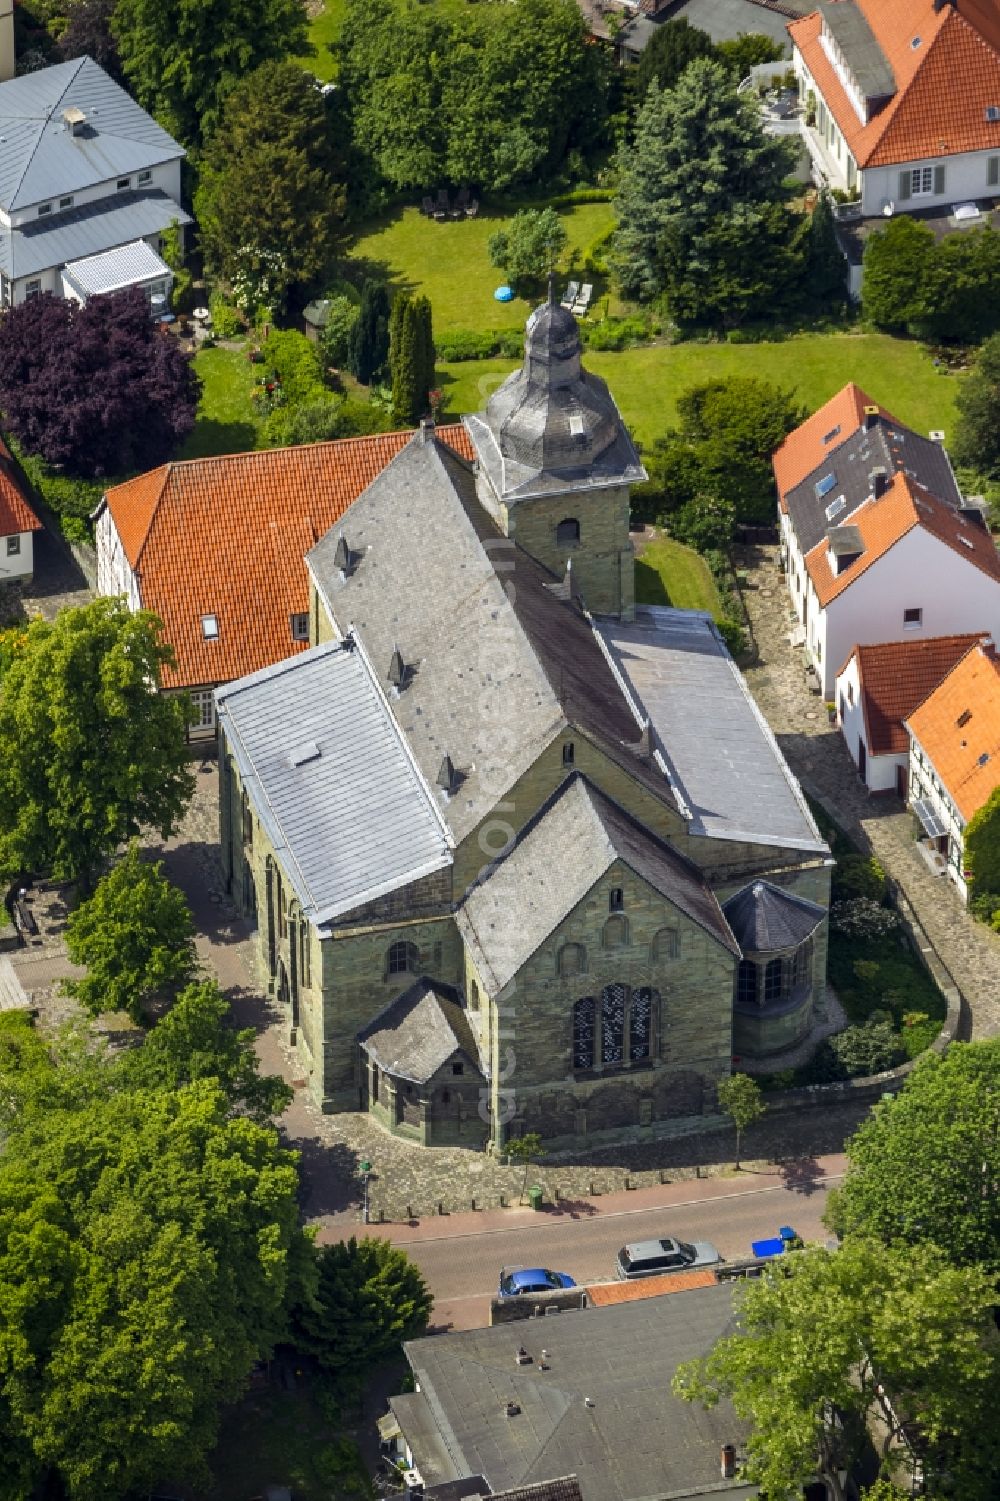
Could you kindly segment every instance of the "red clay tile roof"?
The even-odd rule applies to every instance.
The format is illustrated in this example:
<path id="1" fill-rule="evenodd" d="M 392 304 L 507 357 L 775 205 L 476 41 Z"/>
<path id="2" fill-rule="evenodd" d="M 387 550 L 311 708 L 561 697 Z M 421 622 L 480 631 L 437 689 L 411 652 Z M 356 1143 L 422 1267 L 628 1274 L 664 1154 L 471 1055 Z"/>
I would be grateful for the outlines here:
<path id="1" fill-rule="evenodd" d="M 23 493 L 11 460 L 11 454 L 0 439 L 0 537 L 44 529 L 43 525 L 37 516 Z"/>
<path id="2" fill-rule="evenodd" d="M 979 525 L 960 518 L 954 510 L 915 482 L 904 472 L 897 472 L 885 493 L 877 499 L 870 499 L 850 516 L 850 524 L 860 531 L 865 548 L 859 557 L 839 574 L 834 574 L 830 566 L 828 544 L 825 538 L 806 555 L 805 564 L 814 585 L 820 605 L 824 608 L 913 528 L 920 526 L 1000 583 L 1000 556 L 989 532 Z"/>
<path id="3" fill-rule="evenodd" d="M 817 11 L 787 27 L 859 167 L 884 166 L 1000 147 L 1000 122 L 988 122 L 985 113 L 987 106 L 1000 104 L 1000 15 L 991 0 L 958 0 L 957 8 L 948 3 L 936 12 L 933 0 L 843 0 L 858 5 L 895 75 L 896 93 L 867 124 L 860 118 L 821 45 L 822 19 Z"/>
<path id="4" fill-rule="evenodd" d="M 906 754 L 910 743 L 903 722 L 933 691 L 950 671 L 984 636 L 980 633 L 855 646 L 840 672 L 856 657 L 868 749 L 871 755 Z"/>
<path id="5" fill-rule="evenodd" d="M 605 1307 L 691 1289 L 717 1285 L 714 1273 L 707 1268 L 683 1272 L 668 1273 L 660 1276 L 588 1286 L 587 1291 L 588 1300 L 596 1307 Z"/>
<path id="6" fill-rule="evenodd" d="M 289 448 L 261 451 L 168 464 L 108 491 L 105 499 L 127 557 L 138 578 L 142 605 L 162 618 L 166 637 L 176 653 L 177 667 L 163 670 L 164 687 L 173 688 L 224 683 L 270 665 L 306 647 L 292 640 L 290 616 L 309 611 L 309 588 L 304 556 L 413 436 L 412 430 Z M 466 459 L 474 457 L 464 427 L 456 424 L 438 428 L 439 436 Z M 218 639 L 203 639 L 202 616 L 217 617 Z"/>
<path id="7" fill-rule="evenodd" d="M 850 382 L 787 437 L 771 458 L 782 510 L 786 509 L 784 498 L 787 493 L 805 480 L 823 461 L 825 457 L 855 432 L 863 422 L 865 406 L 876 405 L 854 382 Z M 885 409 L 879 408 L 883 418 L 891 423 L 896 422 Z M 828 436 L 831 440 L 825 444 L 823 439 Z"/>
<path id="8" fill-rule="evenodd" d="M 963 819 L 969 821 L 1000 783 L 1000 662 L 993 647 L 979 645 L 966 654 L 931 695 L 909 717 L 907 725 L 931 763 Z"/>

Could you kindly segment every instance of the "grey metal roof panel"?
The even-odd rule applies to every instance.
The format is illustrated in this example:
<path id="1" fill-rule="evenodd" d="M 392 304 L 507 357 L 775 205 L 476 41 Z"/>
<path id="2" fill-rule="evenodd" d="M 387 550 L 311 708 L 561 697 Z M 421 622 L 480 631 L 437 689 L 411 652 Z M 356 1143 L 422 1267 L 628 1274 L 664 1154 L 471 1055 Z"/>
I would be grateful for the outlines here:
<path id="1" fill-rule="evenodd" d="M 0 270 L 12 278 L 28 277 L 82 258 L 114 249 L 149 235 L 164 232 L 174 221 L 184 226 L 192 223 L 191 217 L 167 194 L 159 190 L 125 192 L 11 229 L 0 226 Z"/>
<path id="2" fill-rule="evenodd" d="M 691 865 L 576 773 L 567 780 L 520 833 L 511 851 L 487 871 L 483 879 L 468 893 L 456 919 L 484 980 L 494 993 L 501 991 L 598 881 L 619 859 L 729 950 L 739 952 L 716 899 Z"/>
<path id="3" fill-rule="evenodd" d="M 170 276 L 170 269 L 145 241 L 138 240 L 114 249 L 67 263 L 63 271 L 78 290 L 86 296 L 108 293 L 136 283 L 158 277 L 165 278 Z"/>
<path id="4" fill-rule="evenodd" d="M 723 905 L 723 912 L 744 954 L 771 952 L 796 947 L 812 935 L 826 916 L 825 909 L 768 882 L 756 881 L 739 891 Z"/>
<path id="5" fill-rule="evenodd" d="M 688 810 L 692 834 L 824 853 L 828 852 L 799 787 L 709 615 L 698 612 L 641 605 L 632 624 L 602 621 L 597 628 L 624 683 L 650 720 L 678 801 Z"/>
<path id="6" fill-rule="evenodd" d="M 216 691 L 219 721 L 242 777 L 307 916 L 321 926 L 390 890 L 450 865 L 452 856 L 445 828 L 402 739 L 360 647 L 329 642 Z"/>
<path id="7" fill-rule="evenodd" d="M 567 1313 L 555 1318 L 435 1336 L 408 1343 L 404 1349 L 426 1403 L 421 1427 L 432 1417 L 441 1443 L 461 1474 L 484 1474 L 494 1492 L 570 1475 L 577 1476 L 584 1501 L 647 1501 L 720 1493 L 732 1500 L 757 1494 L 743 1482 L 719 1479 L 719 1445 L 744 1442 L 749 1428 L 725 1401 L 708 1411 L 672 1396 L 671 1379 L 680 1363 L 707 1354 L 719 1338 L 733 1331 L 739 1291 L 735 1284 L 719 1284 L 611 1307 Z M 530 1365 L 517 1365 L 514 1352 L 522 1342 L 534 1358 Z M 506 1402 L 515 1401 L 519 1412 L 508 1418 Z M 407 1434 L 405 1415 L 398 1414 L 403 1434 Z M 544 1344 L 546 1371 L 539 1368 Z"/>
<path id="8" fill-rule="evenodd" d="M 820 0 L 817 6 L 825 24 L 842 54 L 863 96 L 870 101 L 889 98 L 896 93 L 896 82 L 893 70 L 864 15 L 853 0 Z"/>
<path id="9" fill-rule="evenodd" d="M 460 1050 L 477 1069 L 481 1066 L 480 1054 L 471 1028 L 456 991 L 451 987 L 422 975 L 391 1001 L 358 1034 L 358 1041 L 368 1054 L 388 1073 L 425 1084 Z"/>
<path id="10" fill-rule="evenodd" d="M 9 212 L 183 157 L 184 149 L 90 58 L 84 57 L 33 72 L 0 84 L 0 205 Z M 61 116 L 66 108 L 79 108 L 88 120 L 80 135 L 74 135 Z"/>
<path id="11" fill-rule="evenodd" d="M 801 483 L 789 491 L 785 498 L 791 523 L 803 555 L 824 539 L 832 522 L 842 526 L 873 492 L 869 476 L 874 468 L 884 467 L 890 480 L 895 473 L 903 472 L 946 503 L 959 506 L 962 500 L 947 452 L 943 446 L 890 419 L 880 418 L 870 430 L 862 427 L 847 435 Z M 842 495 L 846 504 L 831 518 L 827 518 L 826 509 Z M 826 486 L 830 475 L 834 482 Z"/>

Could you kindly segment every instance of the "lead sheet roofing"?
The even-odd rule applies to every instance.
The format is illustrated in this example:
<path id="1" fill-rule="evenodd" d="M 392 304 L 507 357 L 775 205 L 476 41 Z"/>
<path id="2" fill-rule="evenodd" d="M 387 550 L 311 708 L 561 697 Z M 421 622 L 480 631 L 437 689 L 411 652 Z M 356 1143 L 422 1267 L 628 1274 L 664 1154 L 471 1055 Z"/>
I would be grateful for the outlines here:
<path id="1" fill-rule="evenodd" d="M 329 642 L 220 689 L 216 693 L 219 718 L 240 773 L 277 855 L 307 914 L 319 927 L 388 891 L 449 866 L 452 856 L 446 831 L 379 690 L 361 649 Z"/>
<path id="2" fill-rule="evenodd" d="M 826 848 L 799 787 L 708 614 L 642 605 L 633 624 L 601 620 L 596 627 L 637 706 L 649 717 L 676 792 L 690 812 L 692 834 L 826 853 Z"/>

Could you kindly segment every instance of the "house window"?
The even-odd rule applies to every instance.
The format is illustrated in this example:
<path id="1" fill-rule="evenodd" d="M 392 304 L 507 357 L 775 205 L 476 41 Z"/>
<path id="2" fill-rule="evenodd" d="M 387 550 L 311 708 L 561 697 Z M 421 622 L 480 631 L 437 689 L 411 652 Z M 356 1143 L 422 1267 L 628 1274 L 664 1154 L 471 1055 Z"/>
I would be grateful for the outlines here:
<path id="1" fill-rule="evenodd" d="M 193 706 L 194 716 L 191 727 L 195 730 L 209 730 L 215 727 L 215 718 L 214 695 L 212 688 L 190 690 L 190 696 Z"/>
<path id="2" fill-rule="evenodd" d="M 613 913 L 623 911 L 624 903 L 622 888 L 612 888 L 609 893 L 609 911 Z"/>
<path id="3" fill-rule="evenodd" d="M 138 173 L 137 181 L 139 185 L 148 185 L 152 180 L 152 171 L 149 169 L 144 169 Z"/>
<path id="4" fill-rule="evenodd" d="M 41 279 L 31 279 L 26 283 L 25 290 L 25 301 L 30 300 L 41 295 L 42 286 Z"/>
<path id="5" fill-rule="evenodd" d="M 564 518 L 556 527 L 556 540 L 558 546 L 573 546 L 578 544 L 580 540 L 580 525 L 578 520 L 574 518 Z"/>
<path id="6" fill-rule="evenodd" d="M 996 186 L 1000 185 L 1000 157 L 995 156 L 987 159 L 987 184 L 990 186 Z"/>
<path id="7" fill-rule="evenodd" d="M 667 959 L 677 959 L 680 954 L 680 936 L 678 930 L 667 927 L 658 930 L 654 936 L 652 946 L 652 961 L 657 963 Z"/>
<path id="8" fill-rule="evenodd" d="M 566 943 L 559 951 L 557 961 L 558 973 L 563 976 L 571 976 L 586 972 L 586 951 L 583 945 L 578 943 Z"/>
<path id="9" fill-rule="evenodd" d="M 20 554 L 21 550 L 21 539 L 19 535 L 15 535 L 6 537 L 6 553 L 8 557 L 16 556 Z"/>
<path id="10" fill-rule="evenodd" d="M 452 1063 L 452 1074 L 455 1076 L 461 1076 L 464 1072 L 464 1065 L 461 1061 Z"/>
<path id="11" fill-rule="evenodd" d="M 621 915 L 616 915 L 608 918 L 604 926 L 603 935 L 603 948 L 609 948 L 627 946 L 629 939 L 627 919 Z"/>
<path id="12" fill-rule="evenodd" d="M 50 201 L 49 202 L 38 205 L 36 213 L 40 217 L 52 214 L 52 205 Z"/>
<path id="13" fill-rule="evenodd" d="M 919 628 L 922 624 L 922 608 L 905 608 L 903 614 L 903 620 L 904 628 Z"/>
<path id="14" fill-rule="evenodd" d="M 71 194 L 60 198 L 59 203 L 60 210 L 64 210 L 73 206 L 74 198 Z"/>
<path id="15" fill-rule="evenodd" d="M 216 615 L 211 614 L 201 616 L 201 625 L 203 638 L 206 640 L 214 640 L 219 638 L 219 623 Z"/>
<path id="16" fill-rule="evenodd" d="M 447 1106 L 450 1102 L 450 1091 L 444 1088 L 440 1093 L 440 1101 L 442 1105 Z"/>
<path id="17" fill-rule="evenodd" d="M 591 996 L 582 998 L 575 1003 L 573 1010 L 573 1069 L 578 1070 L 587 1070 L 594 1067 L 595 1059 L 595 999 Z"/>
<path id="18" fill-rule="evenodd" d="M 291 634 L 293 641 L 302 642 L 309 641 L 309 621 L 308 612 L 292 614 L 290 618 L 291 628 Z"/>
<path id="19" fill-rule="evenodd" d="M 742 960 L 739 965 L 737 976 L 737 1002 L 744 1004 L 757 1004 L 757 967 L 752 961 Z"/>
<path id="20" fill-rule="evenodd" d="M 849 682 L 847 688 L 847 695 L 849 704 L 853 706 L 855 701 L 853 683 Z"/>
<path id="21" fill-rule="evenodd" d="M 131 177 L 122 177 L 117 180 L 116 185 L 116 191 L 124 191 L 131 188 Z"/>
<path id="22" fill-rule="evenodd" d="M 387 955 L 386 976 L 408 973 L 417 973 L 419 969 L 419 951 L 413 943 L 399 941 L 390 945 Z"/>
<path id="23" fill-rule="evenodd" d="M 564 766 L 573 766 L 575 757 L 575 747 L 573 742 L 566 742 L 562 748 L 562 761 Z"/>
<path id="24" fill-rule="evenodd" d="M 910 193 L 903 196 L 924 196 L 943 193 L 945 172 L 943 164 L 938 166 L 926 166 L 912 169 L 907 173 L 902 174 L 904 178 L 908 176 Z"/>
<path id="25" fill-rule="evenodd" d="M 839 711 L 841 720 L 843 720 L 846 716 L 846 710 L 847 706 L 843 692 L 840 695 Z"/>

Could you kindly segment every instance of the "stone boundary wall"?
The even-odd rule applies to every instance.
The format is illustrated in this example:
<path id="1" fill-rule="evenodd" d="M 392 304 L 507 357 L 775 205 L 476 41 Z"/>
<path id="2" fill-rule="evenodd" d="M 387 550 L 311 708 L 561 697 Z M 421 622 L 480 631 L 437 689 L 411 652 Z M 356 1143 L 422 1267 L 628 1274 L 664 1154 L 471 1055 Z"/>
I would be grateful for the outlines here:
<path id="1" fill-rule="evenodd" d="M 67 542 L 68 548 L 73 558 L 86 580 L 88 586 L 96 595 L 97 589 L 97 561 L 96 548 L 90 543 Z"/>

